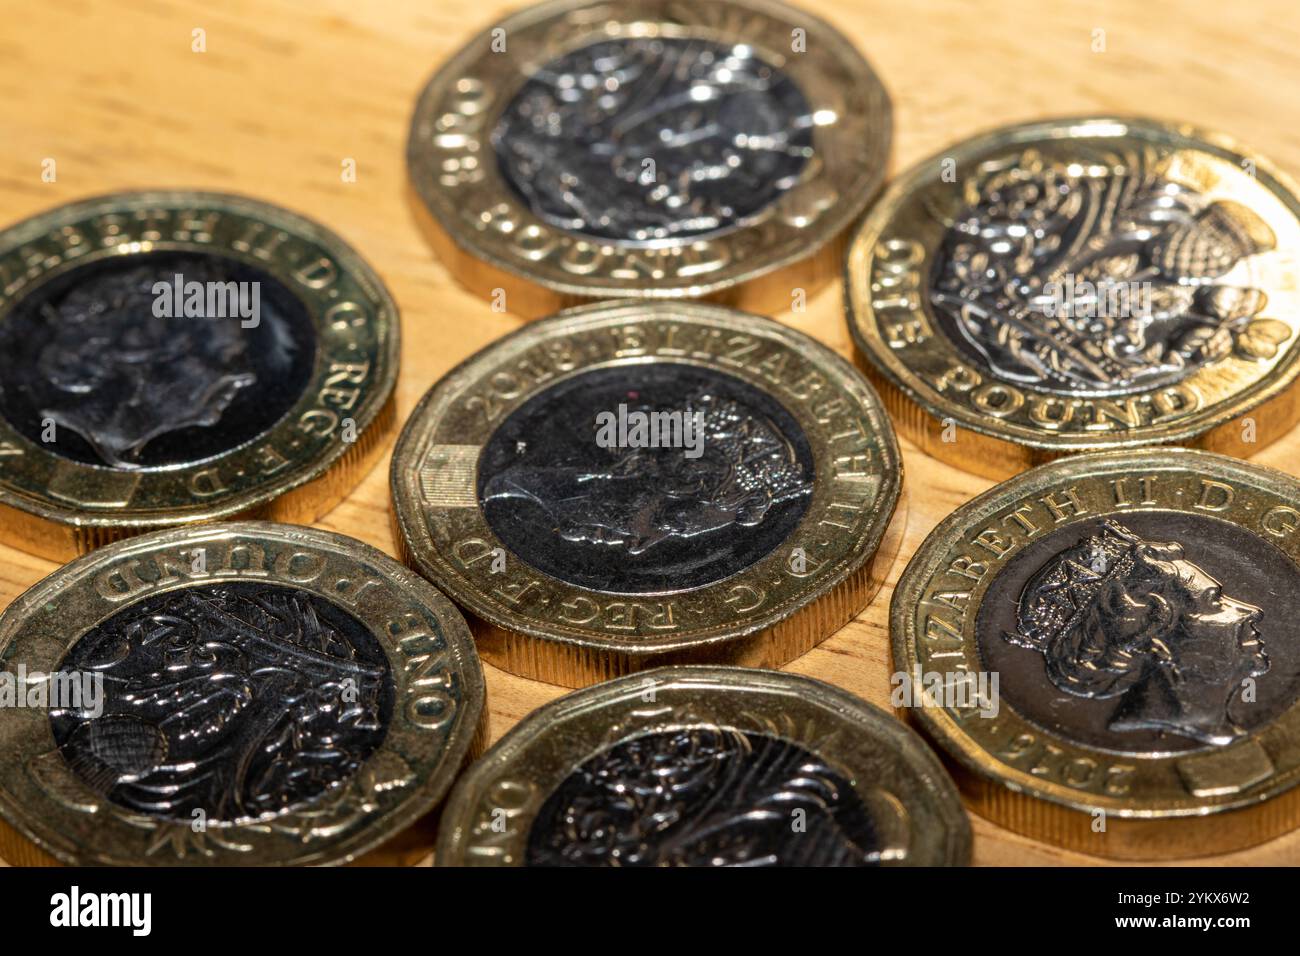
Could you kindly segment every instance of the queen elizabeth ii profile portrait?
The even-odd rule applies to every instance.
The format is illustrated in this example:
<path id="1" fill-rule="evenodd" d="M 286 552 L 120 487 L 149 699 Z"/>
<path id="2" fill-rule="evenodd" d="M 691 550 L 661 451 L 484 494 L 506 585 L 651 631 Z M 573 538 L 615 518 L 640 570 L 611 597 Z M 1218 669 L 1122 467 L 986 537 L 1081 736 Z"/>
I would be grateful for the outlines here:
<path id="1" fill-rule="evenodd" d="M 1115 734 L 1144 731 L 1173 735 L 1206 744 L 1225 745 L 1247 733 L 1230 715 L 1230 703 L 1242 694 L 1246 679 L 1264 675 L 1270 667 L 1258 626 L 1263 619 L 1262 609 L 1225 593 L 1219 581 L 1186 557 L 1180 543 L 1148 541 L 1114 520 L 1106 520 L 1098 533 L 1055 555 L 1029 579 L 1020 596 L 1016 631 L 1004 633 L 1006 641 L 1042 654 L 1048 679 L 1058 690 L 1080 698 L 1118 701 L 1106 727 Z"/>
<path id="2" fill-rule="evenodd" d="M 600 448 L 602 458 L 581 464 L 513 465 L 485 482 L 484 503 L 527 500 L 547 512 L 559 536 L 568 541 L 614 548 L 636 557 L 662 543 L 759 525 L 777 505 L 811 496 L 812 484 L 802 472 L 795 447 L 775 422 L 749 412 L 736 403 L 699 390 L 686 397 L 684 418 L 698 422 L 701 444 L 695 456 L 690 449 Z M 649 405 L 639 411 L 657 412 Z"/>
<path id="3" fill-rule="evenodd" d="M 0 387 L 14 392 L 42 419 L 79 436 L 94 450 L 95 463 L 126 470 L 144 467 L 145 448 L 154 440 L 189 428 L 218 425 L 239 393 L 258 384 L 248 336 L 238 322 L 156 318 L 153 310 L 159 267 L 148 264 L 91 274 L 75 284 L 55 302 L 44 301 L 32 323 L 10 323 L 0 331 L 0 347 L 14 355 L 23 336 L 37 339 L 26 347 L 32 364 L 14 368 Z M 224 279 L 223 269 L 198 257 L 187 257 L 175 267 L 197 282 L 214 282 Z"/>

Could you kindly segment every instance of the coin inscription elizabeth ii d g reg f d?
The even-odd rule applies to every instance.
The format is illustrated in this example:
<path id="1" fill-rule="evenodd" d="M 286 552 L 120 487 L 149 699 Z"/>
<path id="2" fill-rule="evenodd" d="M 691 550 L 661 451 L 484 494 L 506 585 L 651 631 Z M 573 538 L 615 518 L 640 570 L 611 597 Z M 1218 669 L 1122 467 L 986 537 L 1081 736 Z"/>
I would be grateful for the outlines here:
<path id="1" fill-rule="evenodd" d="M 1266 160 L 1219 135 L 1136 118 L 1093 118 L 1042 121 L 1000 129 L 967 140 L 919 163 L 896 181 L 864 222 L 851 244 L 846 273 L 850 331 L 899 428 L 930 454 L 989 477 L 1003 478 L 1063 454 L 1165 444 L 1191 445 L 1244 458 L 1285 432 L 1296 420 L 1300 395 L 1292 386 L 1300 369 L 1300 290 L 1295 279 L 1300 248 L 1300 203 L 1295 186 Z"/>
<path id="2" fill-rule="evenodd" d="M 1185 448 L 1081 455 L 1045 465 L 1003 483 L 958 509 L 929 535 L 903 573 L 891 605 L 891 626 L 896 671 L 910 675 L 918 695 L 948 676 L 997 674 L 998 707 L 973 709 L 956 700 L 933 701 L 907 712 L 957 765 L 971 808 L 1010 829 L 1086 853 L 1134 859 L 1202 856 L 1257 844 L 1300 825 L 1300 643 L 1293 639 L 1300 609 L 1300 480 L 1232 458 Z"/>
<path id="3" fill-rule="evenodd" d="M 239 516 L 310 523 L 338 503 L 373 463 L 394 420 L 392 397 L 398 369 L 398 316 L 395 304 L 374 271 L 337 236 L 306 218 L 244 197 L 194 192 L 142 192 L 108 195 L 55 209 L 0 231 L 0 532 L 8 544 L 60 561 L 119 538 L 155 529 Z"/>
<path id="4" fill-rule="evenodd" d="M 0 664 L 8 676 L 27 677 L 27 706 L 0 707 L 0 851 L 11 863 L 61 862 L 78 865 L 270 865 L 342 863 L 356 859 L 427 816 L 485 740 L 484 680 L 470 633 L 461 613 L 428 583 L 375 548 L 341 535 L 285 524 L 242 522 L 156 532 L 107 546 L 58 570 L 16 599 L 0 618 Z M 42 706 L 30 706 L 32 684 L 48 689 Z"/>
<path id="5" fill-rule="evenodd" d="M 862 373 L 816 340 L 769 320 L 717 306 L 682 303 L 606 303 L 571 310 L 516 331 L 467 360 L 434 385 L 408 420 L 393 457 L 392 482 L 399 543 L 405 558 L 469 612 L 485 659 L 527 676 L 576 687 L 654 664 L 708 662 L 776 666 L 801 654 L 851 620 L 876 592 L 897 548 L 903 520 L 891 521 L 902 489 L 900 453 L 881 403 Z"/>
<path id="6" fill-rule="evenodd" d="M 453 274 L 481 296 L 505 296 L 504 308 L 531 317 L 606 298 L 713 298 L 761 313 L 789 308 L 794 288 L 810 293 L 838 272 L 842 234 L 883 182 L 892 119 L 887 94 L 873 70 L 848 39 L 819 17 L 769 0 L 715 0 L 711 2 L 559 0 L 526 8 L 479 34 L 441 67 L 421 94 L 411 125 L 407 162 L 421 220 Z"/>

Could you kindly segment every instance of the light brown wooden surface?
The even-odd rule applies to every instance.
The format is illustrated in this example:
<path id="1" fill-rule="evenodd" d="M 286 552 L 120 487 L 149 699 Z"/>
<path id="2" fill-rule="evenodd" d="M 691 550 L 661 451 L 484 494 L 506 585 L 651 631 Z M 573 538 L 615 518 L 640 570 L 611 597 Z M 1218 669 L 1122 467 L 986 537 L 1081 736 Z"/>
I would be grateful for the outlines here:
<path id="1" fill-rule="evenodd" d="M 241 192 L 301 211 L 341 233 L 384 277 L 402 309 L 404 345 L 398 412 L 403 420 L 429 385 L 459 360 L 519 325 L 459 288 L 416 229 L 406 183 L 404 150 L 409 114 L 418 91 L 439 62 L 514 4 L 490 0 L 239 0 L 235 2 L 4 0 L 0 4 L 0 226 L 93 193 L 132 188 L 191 187 Z M 1117 112 L 1186 120 L 1224 130 L 1300 177 L 1300 127 L 1295 122 L 1300 80 L 1300 28 L 1290 2 L 1179 3 L 1125 2 L 803 0 L 853 38 L 889 86 L 896 112 L 892 172 L 983 128 L 1047 115 Z M 991 484 L 938 463 L 904 444 L 909 510 L 904 547 L 881 594 L 858 620 L 790 666 L 887 706 L 889 685 L 886 619 L 889 596 L 906 558 L 943 515 Z M 322 524 L 392 553 L 386 459 Z M 984 864 L 1101 863 L 1034 843 L 975 818 L 976 862 Z M 563 690 L 487 668 L 492 738 Z M 849 354 L 838 285 L 820 290 L 803 314 L 775 316 Z M 0 605 L 55 568 L 49 563 L 0 546 Z M 1217 863 L 1300 864 L 1300 832 L 1247 852 L 1212 858 Z M 1300 473 L 1300 431 L 1257 456 L 1265 464 Z M 207 53 L 192 52 L 193 30 L 206 30 Z M 357 161 L 357 182 L 341 181 L 346 158 Z M 42 182 L 42 161 L 57 163 L 57 182 Z M 1098 30 L 1104 31 L 1105 52 L 1093 52 Z"/>

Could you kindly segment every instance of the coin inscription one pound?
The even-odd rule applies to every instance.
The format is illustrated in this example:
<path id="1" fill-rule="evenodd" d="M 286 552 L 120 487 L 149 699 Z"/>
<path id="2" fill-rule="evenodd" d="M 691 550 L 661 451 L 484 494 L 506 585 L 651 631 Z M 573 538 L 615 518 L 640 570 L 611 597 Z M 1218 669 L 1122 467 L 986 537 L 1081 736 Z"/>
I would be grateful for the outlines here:
<path id="1" fill-rule="evenodd" d="M 845 37 L 816 17 L 768 0 L 732 0 L 699 4 L 644 0 L 615 4 L 561 0 L 524 9 L 474 38 L 431 79 L 416 107 L 407 149 L 410 176 L 439 250 L 469 287 L 530 318 L 601 297 L 676 298 L 715 296 L 757 310 L 789 307 L 792 288 L 808 289 L 828 280 L 839 266 L 840 235 L 880 185 L 888 153 L 891 121 L 888 97 L 873 70 Z"/>
<path id="2" fill-rule="evenodd" d="M 45 692 L 41 705 L 0 709 L 0 850 L 14 863 L 52 857 L 76 864 L 289 864 L 346 862 L 376 846 L 433 808 L 479 739 L 484 683 L 468 628 L 458 611 L 437 591 L 382 553 L 343 536 L 290 525 L 250 522 L 160 532 L 111 545 L 62 568 L 17 599 L 0 619 L 0 662 L 9 676 Z"/>
<path id="3" fill-rule="evenodd" d="M 1283 433 L 1296 418 L 1297 398 L 1291 387 L 1300 368 L 1300 302 L 1292 277 L 1300 242 L 1300 196 L 1269 163 L 1216 135 L 1141 120 L 1097 118 L 1032 123 L 983 134 L 918 165 L 894 186 L 856 235 L 848 264 L 852 334 L 891 407 L 927 451 L 982 474 L 1000 478 L 1065 453 L 1175 443 L 1246 456 Z"/>

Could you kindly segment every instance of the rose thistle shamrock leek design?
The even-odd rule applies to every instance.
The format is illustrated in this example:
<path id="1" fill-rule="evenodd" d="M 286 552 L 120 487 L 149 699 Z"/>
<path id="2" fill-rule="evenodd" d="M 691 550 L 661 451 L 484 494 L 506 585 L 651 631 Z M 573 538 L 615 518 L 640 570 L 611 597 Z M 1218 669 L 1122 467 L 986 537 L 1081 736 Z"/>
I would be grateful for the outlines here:
<path id="1" fill-rule="evenodd" d="M 983 164 L 964 186 L 963 209 L 951 220 L 931 276 L 931 300 L 959 342 L 1003 379 L 1056 392 L 1114 394 L 1171 383 L 1232 354 L 1248 360 L 1271 360 L 1291 333 L 1286 323 L 1261 316 L 1268 297 L 1251 282 L 1251 258 L 1276 247 L 1275 235 L 1257 214 L 1235 202 L 1215 199 L 1169 176 L 1160 150 L 1148 147 L 1061 162 L 1033 148 Z"/>

